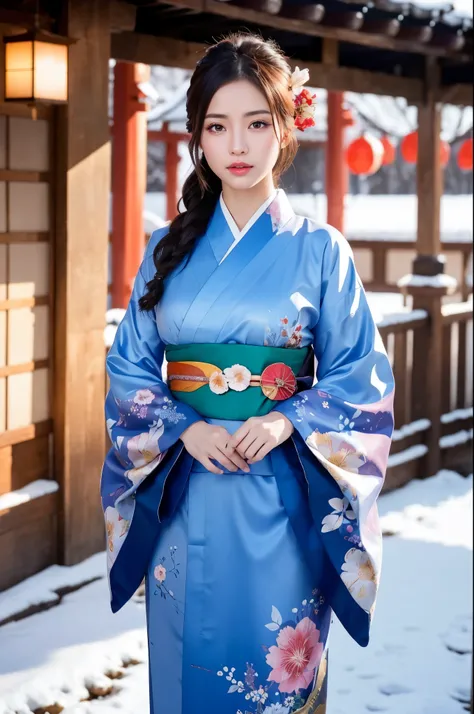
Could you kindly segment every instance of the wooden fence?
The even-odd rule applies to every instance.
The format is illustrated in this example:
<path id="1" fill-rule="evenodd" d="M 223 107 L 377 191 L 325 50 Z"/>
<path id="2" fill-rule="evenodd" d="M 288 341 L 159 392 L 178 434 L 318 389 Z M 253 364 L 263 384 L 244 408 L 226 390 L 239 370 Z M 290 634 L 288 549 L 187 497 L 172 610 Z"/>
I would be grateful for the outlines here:
<path id="1" fill-rule="evenodd" d="M 354 252 L 356 264 L 361 274 L 366 292 L 400 292 L 397 283 L 398 279 L 410 271 L 410 266 L 416 254 L 416 245 L 415 241 L 380 240 L 360 238 L 350 238 L 350 244 Z M 442 243 L 442 251 L 446 256 L 448 264 L 446 272 L 457 279 L 460 298 L 466 301 L 472 290 L 472 255 L 473 249 L 472 242 L 451 241 Z"/>
<path id="2" fill-rule="evenodd" d="M 473 304 L 470 300 L 465 302 L 442 305 L 442 380 L 440 384 L 429 384 L 426 362 L 432 337 L 432 317 L 425 310 L 415 310 L 400 319 L 390 317 L 378 327 L 393 366 L 396 387 L 395 400 L 395 430 L 386 482 L 386 491 L 398 487 L 414 478 L 421 478 L 431 475 L 427 470 L 428 434 L 437 420 L 440 426 L 438 469 L 446 468 L 464 472 L 471 468 L 470 455 L 472 444 L 472 388 L 473 378 L 472 355 L 472 334 Z M 429 413 L 429 390 L 441 390 L 440 413 Z"/>

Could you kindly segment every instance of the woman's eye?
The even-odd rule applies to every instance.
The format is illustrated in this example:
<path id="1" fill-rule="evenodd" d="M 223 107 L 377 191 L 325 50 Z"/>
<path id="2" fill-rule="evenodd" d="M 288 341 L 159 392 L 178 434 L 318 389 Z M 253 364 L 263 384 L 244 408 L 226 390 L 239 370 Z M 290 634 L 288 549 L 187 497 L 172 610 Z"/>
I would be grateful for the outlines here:
<path id="1" fill-rule="evenodd" d="M 266 122 L 262 120 L 259 120 L 252 123 L 251 126 L 258 129 L 269 126 L 270 125 Z"/>
<path id="2" fill-rule="evenodd" d="M 207 131 L 211 132 L 212 133 L 220 133 L 224 128 L 222 125 L 218 124 L 212 124 L 207 127 Z"/>

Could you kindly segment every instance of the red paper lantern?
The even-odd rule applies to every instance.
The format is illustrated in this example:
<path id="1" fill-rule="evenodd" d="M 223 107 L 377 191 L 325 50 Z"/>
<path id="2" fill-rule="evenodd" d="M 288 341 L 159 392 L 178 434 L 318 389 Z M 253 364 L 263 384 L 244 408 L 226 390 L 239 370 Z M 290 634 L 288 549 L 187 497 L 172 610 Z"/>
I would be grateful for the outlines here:
<path id="1" fill-rule="evenodd" d="M 441 140 L 440 145 L 440 161 L 442 168 L 446 167 L 449 162 L 450 157 L 451 153 L 451 147 L 449 143 L 445 141 Z"/>
<path id="2" fill-rule="evenodd" d="M 352 173 L 358 175 L 371 175 L 380 169 L 383 161 L 384 153 L 384 147 L 382 143 L 378 138 L 366 134 L 352 142 L 347 148 L 346 153 L 346 160 L 349 168 Z"/>
<path id="3" fill-rule="evenodd" d="M 401 152 L 402 156 L 406 162 L 416 164 L 418 159 L 418 132 L 416 131 L 405 136 L 400 145 Z M 451 148 L 448 142 L 440 140 L 440 163 L 443 168 L 448 164 L 451 152 Z"/>
<path id="4" fill-rule="evenodd" d="M 457 158 L 457 162 L 460 169 L 464 171 L 472 171 L 473 167 L 473 139 L 469 138 L 464 141 L 461 146 L 458 153 Z"/>
<path id="5" fill-rule="evenodd" d="M 396 151 L 395 147 L 388 137 L 384 136 L 381 140 L 381 142 L 384 148 L 384 154 L 382 162 L 382 165 L 388 165 L 392 164 L 395 160 L 396 156 Z"/>
<path id="6" fill-rule="evenodd" d="M 400 146 L 401 154 L 404 160 L 408 163 L 416 163 L 418 154 L 418 132 L 415 131 L 405 136 L 401 142 Z"/>

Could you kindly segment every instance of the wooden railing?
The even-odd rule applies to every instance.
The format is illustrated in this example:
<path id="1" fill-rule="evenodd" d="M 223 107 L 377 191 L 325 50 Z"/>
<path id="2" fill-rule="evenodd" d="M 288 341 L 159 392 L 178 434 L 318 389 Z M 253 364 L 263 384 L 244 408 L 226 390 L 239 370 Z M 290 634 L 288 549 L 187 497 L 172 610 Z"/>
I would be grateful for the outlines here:
<path id="1" fill-rule="evenodd" d="M 370 251 L 371 257 L 371 277 L 363 280 L 366 291 L 375 292 L 400 292 L 397 284 L 389 279 L 389 261 L 397 259 L 391 253 L 411 251 L 416 254 L 416 241 L 407 241 L 366 239 L 360 238 L 350 238 L 350 245 L 355 252 L 357 264 L 357 251 L 366 250 Z M 461 264 L 456 277 L 459 284 L 459 291 L 462 300 L 466 300 L 472 291 L 472 276 L 470 276 L 470 265 L 473 249 L 472 242 L 450 241 L 442 243 L 442 252 L 449 258 L 457 255 L 460 259 Z"/>
<path id="2" fill-rule="evenodd" d="M 442 305 L 442 379 L 440 384 L 429 384 L 427 378 L 426 361 L 430 352 L 430 342 L 433 338 L 431 317 L 426 310 L 415 310 L 410 313 L 390 316 L 378 326 L 393 368 L 395 380 L 395 429 L 385 489 L 391 490 L 414 478 L 422 478 L 433 474 L 426 472 L 426 456 L 428 451 L 429 433 L 436 421 L 440 424 L 439 455 L 437 469 L 448 468 L 463 472 L 470 467 L 470 450 L 472 443 L 472 390 L 473 378 L 472 355 L 472 334 L 473 304 L 471 300 L 460 303 Z M 441 390 L 440 410 L 436 413 L 430 412 L 429 390 Z"/>

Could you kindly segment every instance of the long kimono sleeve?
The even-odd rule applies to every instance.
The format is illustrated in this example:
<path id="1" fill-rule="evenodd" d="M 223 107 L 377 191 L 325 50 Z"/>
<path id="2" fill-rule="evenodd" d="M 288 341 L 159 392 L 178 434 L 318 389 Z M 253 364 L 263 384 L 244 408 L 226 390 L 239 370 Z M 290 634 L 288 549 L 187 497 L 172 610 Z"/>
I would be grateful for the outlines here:
<path id="1" fill-rule="evenodd" d="M 311 512 L 337 574 L 338 590 L 334 597 L 339 602 L 339 617 L 355 639 L 361 644 L 367 644 L 369 623 L 374 608 L 381 566 L 381 538 L 376 501 L 382 487 L 387 464 L 393 428 L 393 406 L 394 386 L 392 370 L 382 341 L 375 324 L 348 243 L 337 231 L 330 229 L 323 257 L 318 321 L 313 330 L 317 382 L 311 387 L 275 407 L 287 416 L 293 424 L 303 451 Z M 356 625 L 353 608 L 347 606 L 347 592 L 351 597 L 348 601 L 357 604 L 356 612 L 368 615 L 359 619 L 362 624 Z"/>
<path id="2" fill-rule="evenodd" d="M 160 463 L 169 449 L 177 442 L 181 435 L 191 424 L 202 419 L 195 410 L 173 398 L 162 378 L 162 366 L 165 347 L 158 332 L 154 311 L 140 311 L 138 301 L 146 291 L 146 284 L 152 277 L 154 271 L 152 257 L 153 249 L 163 229 L 152 235 L 142 264 L 135 280 L 133 291 L 126 313 L 118 328 L 114 342 L 108 354 L 106 363 L 110 384 L 105 406 L 107 428 L 113 446 L 113 454 L 122 466 L 123 480 L 119 503 L 132 494 L 142 482 Z"/>

